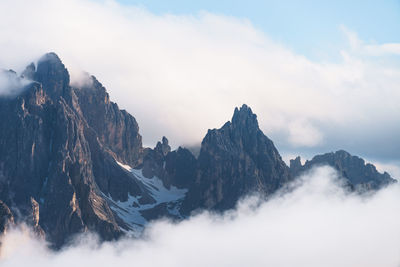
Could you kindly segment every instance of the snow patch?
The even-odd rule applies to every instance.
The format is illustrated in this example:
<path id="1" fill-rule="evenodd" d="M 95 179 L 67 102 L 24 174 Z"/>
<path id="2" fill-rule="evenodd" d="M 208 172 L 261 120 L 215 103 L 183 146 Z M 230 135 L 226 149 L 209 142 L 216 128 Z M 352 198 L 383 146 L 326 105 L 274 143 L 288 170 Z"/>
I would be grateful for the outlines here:
<path id="1" fill-rule="evenodd" d="M 141 169 L 134 169 L 129 166 L 117 161 L 119 166 L 132 174 L 132 178 L 143 184 L 155 202 L 150 204 L 140 204 L 139 200 L 141 196 L 136 197 L 128 194 L 128 200 L 123 202 L 113 200 L 111 196 L 104 195 L 107 199 L 110 205 L 110 207 L 121 220 L 130 228 L 128 232 L 127 230 L 122 228 L 120 229 L 127 233 L 136 236 L 140 235 L 144 227 L 149 221 L 142 215 L 142 211 L 150 210 L 161 204 L 166 204 L 167 213 L 175 217 L 182 218 L 182 217 L 179 211 L 181 203 L 185 196 L 188 190 L 186 189 L 180 189 L 171 185 L 169 189 L 165 187 L 161 179 L 155 176 L 151 178 L 146 178 L 143 174 Z"/>

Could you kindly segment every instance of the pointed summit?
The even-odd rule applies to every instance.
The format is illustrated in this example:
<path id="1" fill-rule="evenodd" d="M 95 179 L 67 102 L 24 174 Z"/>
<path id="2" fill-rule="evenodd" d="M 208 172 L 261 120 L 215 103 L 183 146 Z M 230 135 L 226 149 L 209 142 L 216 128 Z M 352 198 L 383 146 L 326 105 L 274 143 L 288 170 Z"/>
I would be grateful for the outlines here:
<path id="1" fill-rule="evenodd" d="M 158 152 L 164 156 L 165 156 L 171 151 L 171 147 L 169 146 L 169 142 L 167 138 L 164 135 L 162 138 L 162 142 L 158 141 L 154 150 Z"/>
<path id="2" fill-rule="evenodd" d="M 46 68 L 49 70 L 55 70 L 66 71 L 66 69 L 64 65 L 61 60 L 56 53 L 52 52 L 48 53 L 47 53 L 40 58 L 38 62 L 38 67 L 37 71 L 39 72 L 41 69 L 41 73 Z"/>
<path id="3" fill-rule="evenodd" d="M 247 126 L 248 127 L 250 126 L 258 128 L 258 123 L 256 114 L 253 113 L 250 107 L 245 104 L 244 103 L 240 109 L 239 110 L 236 106 L 232 119 L 232 124 L 235 125 Z"/>
<path id="4" fill-rule="evenodd" d="M 189 189 L 188 196 L 183 204 L 182 209 L 186 212 L 199 207 L 209 209 L 224 210 L 233 208 L 241 197 L 251 192 L 258 192 L 263 195 L 266 195 L 274 192 L 290 179 L 289 170 L 279 154 L 273 143 L 258 127 L 257 117 L 247 105 L 243 105 L 240 109 L 236 108 L 231 122 L 227 122 L 219 129 L 209 130 L 202 142 L 200 154 L 198 158 L 198 171 L 194 185 Z"/>
<path id="5" fill-rule="evenodd" d="M 61 64 L 62 64 L 61 60 L 58 55 L 54 52 L 50 52 L 45 54 L 39 59 L 39 63 L 47 61 L 50 61 L 54 63 Z"/>
<path id="6" fill-rule="evenodd" d="M 62 95 L 65 90 L 69 85 L 70 79 L 68 71 L 60 59 L 55 53 L 51 52 L 46 54 L 39 60 L 36 72 L 33 79 L 41 83 L 42 83 L 44 89 L 53 99 L 57 99 L 58 97 Z"/>

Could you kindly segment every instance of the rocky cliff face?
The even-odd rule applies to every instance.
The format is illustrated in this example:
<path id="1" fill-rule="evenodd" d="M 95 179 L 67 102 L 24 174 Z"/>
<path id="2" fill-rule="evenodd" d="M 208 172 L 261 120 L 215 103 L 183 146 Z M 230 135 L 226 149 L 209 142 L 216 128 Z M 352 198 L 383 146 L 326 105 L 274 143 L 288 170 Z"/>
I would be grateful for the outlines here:
<path id="1" fill-rule="evenodd" d="M 222 210 L 233 208 L 240 197 L 253 192 L 257 192 L 263 195 L 269 194 L 273 192 L 290 180 L 289 170 L 279 154 L 272 141 L 264 135 L 259 128 L 256 116 L 248 106 L 244 105 L 239 109 L 235 109 L 232 120 L 219 129 L 209 130 L 202 142 L 200 154 L 198 160 L 195 182 L 190 187 L 189 192 L 184 204 L 184 208 L 188 210 L 199 208 Z"/>
<path id="2" fill-rule="evenodd" d="M 353 156 L 347 152 L 342 150 L 338 151 L 319 155 L 308 161 L 302 166 L 300 157 L 290 161 L 290 171 L 293 177 L 300 175 L 313 167 L 327 165 L 332 167 L 338 171 L 340 176 L 347 180 L 348 182 L 353 188 L 363 190 L 375 190 L 392 183 L 397 182 L 387 172 L 379 173 L 374 165 L 367 163 L 362 159 L 356 156 Z"/>
<path id="3" fill-rule="evenodd" d="M 98 187 L 94 173 L 93 162 L 103 161 L 108 163 L 104 168 L 112 169 L 110 161 L 104 151 L 113 146 L 104 145 L 97 141 L 95 130 L 86 120 L 75 89 L 69 86 L 69 74 L 65 67 L 55 54 L 51 53 L 44 56 L 39 62 L 36 70 L 31 64 L 24 73 L 28 77 L 33 78 L 34 82 L 27 86 L 22 94 L 15 98 L 0 98 L 0 110 L 2 118 L 0 122 L 0 171 L 1 175 L 0 198 L 11 207 L 17 207 L 20 215 L 16 220 L 22 220 L 30 216 L 34 226 L 39 232 L 44 231 L 47 237 L 57 247 L 61 245 L 74 234 L 91 229 L 99 233 L 105 239 L 117 238 L 121 232 L 113 214 L 105 200 L 102 196 L 103 192 Z M 91 150 L 94 146 L 99 152 L 93 160 Z M 110 181 L 106 193 L 113 186 Z M 140 139 L 132 141 L 140 144 Z M 116 163 L 114 169 L 120 169 Z"/>
<path id="4" fill-rule="evenodd" d="M 134 166 L 141 164 L 142 152 L 142 138 L 139 133 L 139 127 L 134 117 L 125 111 L 118 108 L 118 105 L 110 101 L 109 96 L 106 90 L 96 78 L 92 76 L 91 78 L 92 82 L 90 86 L 86 86 L 78 89 L 74 89 L 74 92 L 77 96 L 78 103 L 83 116 L 90 127 L 95 131 L 96 135 L 99 139 L 100 143 L 107 147 L 114 157 L 121 162 Z"/>
<path id="5" fill-rule="evenodd" d="M 174 163 L 187 162 L 180 157 L 182 149 L 171 153 L 166 137 L 153 149 L 143 149 L 138 125 L 134 117 L 118 108 L 117 104 L 111 102 L 105 88 L 92 76 L 89 82 L 79 88 L 71 87 L 68 71 L 55 53 L 48 53 L 40 59 L 37 66 L 30 64 L 19 78 L 15 72 L 7 72 L 17 79 L 32 79 L 19 95 L 5 96 L 0 98 L 0 113 L 2 117 L 0 121 L 0 199 L 5 206 L 12 207 L 9 214 L 19 214 L 14 218 L 17 223 L 23 221 L 27 222 L 39 236 L 44 236 L 57 249 L 76 234 L 87 231 L 97 232 L 104 240 L 116 239 L 124 233 L 139 231 L 149 220 L 163 216 L 181 217 L 178 210 L 181 201 L 185 195 L 186 189 L 174 187 L 170 184 L 183 175 L 181 168 Z"/>

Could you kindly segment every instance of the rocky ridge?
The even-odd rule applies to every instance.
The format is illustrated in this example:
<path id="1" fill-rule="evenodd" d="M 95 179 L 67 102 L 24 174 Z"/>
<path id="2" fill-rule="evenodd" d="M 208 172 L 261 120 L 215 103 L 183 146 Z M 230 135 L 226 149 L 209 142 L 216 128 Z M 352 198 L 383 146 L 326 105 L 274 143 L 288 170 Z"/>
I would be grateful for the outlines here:
<path id="1" fill-rule="evenodd" d="M 299 157 L 290 161 L 290 172 L 293 177 L 299 176 L 314 167 L 326 165 L 332 167 L 337 170 L 340 176 L 347 181 L 347 183 L 355 189 L 363 191 L 368 190 L 376 190 L 393 183 L 398 182 L 390 176 L 387 172 L 379 173 L 374 165 L 367 163 L 361 158 L 354 156 L 343 150 L 337 151 L 314 156 L 311 160 L 307 160 L 303 166 L 301 163 L 301 158 Z"/>

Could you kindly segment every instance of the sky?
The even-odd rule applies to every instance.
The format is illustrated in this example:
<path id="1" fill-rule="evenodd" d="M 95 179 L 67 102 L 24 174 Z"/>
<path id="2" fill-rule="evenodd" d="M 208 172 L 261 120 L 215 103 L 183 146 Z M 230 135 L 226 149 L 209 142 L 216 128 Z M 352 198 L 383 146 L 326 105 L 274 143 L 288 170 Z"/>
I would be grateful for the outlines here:
<path id="1" fill-rule="evenodd" d="M 380 170 L 387 170 L 395 177 L 400 177 L 400 89 L 400 1 L 265 1 L 139 1 L 61 0 L 13 1 L 5 0 L 0 2 L 0 67 L 13 69 L 20 73 L 31 61 L 35 62 L 46 52 L 53 51 L 58 54 L 70 72 L 72 82 L 77 85 L 82 84 L 83 70 L 95 76 L 107 89 L 112 100 L 132 114 L 138 121 L 144 144 L 152 147 L 163 135 L 168 138 L 173 147 L 198 145 L 208 129 L 220 127 L 231 118 L 234 108 L 246 102 L 258 116 L 260 127 L 273 141 L 286 161 L 298 155 L 307 159 L 316 154 L 344 149 L 377 165 Z"/>

